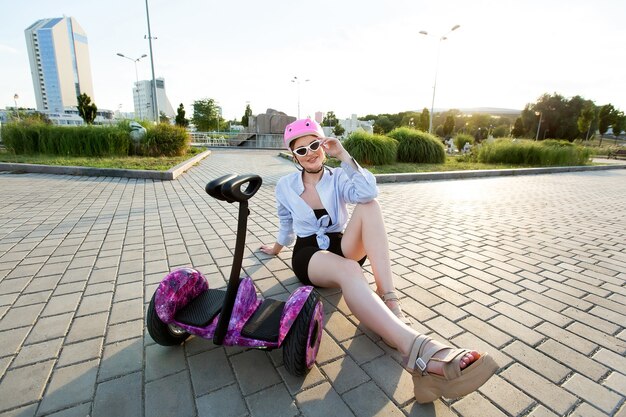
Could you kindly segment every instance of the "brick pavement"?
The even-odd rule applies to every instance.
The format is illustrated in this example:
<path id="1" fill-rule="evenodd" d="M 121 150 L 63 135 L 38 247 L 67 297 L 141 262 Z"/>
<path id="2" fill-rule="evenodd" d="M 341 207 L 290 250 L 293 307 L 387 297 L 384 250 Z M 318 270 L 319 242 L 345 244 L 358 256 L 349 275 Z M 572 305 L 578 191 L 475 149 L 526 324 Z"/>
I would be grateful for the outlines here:
<path id="1" fill-rule="evenodd" d="M 280 350 L 272 352 L 216 347 L 206 340 L 191 339 L 183 347 L 167 348 L 154 344 L 144 329 L 145 308 L 157 284 L 170 268 L 191 264 L 206 274 L 212 287 L 223 286 L 228 275 L 236 225 L 236 209 L 207 197 L 203 187 L 209 179 L 228 172 L 254 172 L 263 175 L 265 184 L 252 201 L 244 267 L 263 295 L 284 298 L 299 285 L 289 268 L 290 251 L 272 259 L 255 251 L 261 242 L 272 242 L 276 228 L 273 194 L 276 179 L 294 167 L 271 151 L 219 151 L 173 182 L 116 178 L 94 178 L 33 174 L 0 174 L 0 416 L 327 416 L 587 416 L 626 415 L 626 285 L 626 172 L 622 170 L 532 176 L 380 185 L 380 199 L 389 232 L 392 262 L 406 310 L 416 321 L 414 327 L 457 345 L 491 351 L 502 368 L 480 391 L 456 401 L 441 401 L 421 406 L 412 402 L 410 377 L 400 367 L 398 355 L 357 322 L 337 291 L 322 290 L 326 313 L 326 327 L 316 366 L 304 380 L 285 373 Z"/>

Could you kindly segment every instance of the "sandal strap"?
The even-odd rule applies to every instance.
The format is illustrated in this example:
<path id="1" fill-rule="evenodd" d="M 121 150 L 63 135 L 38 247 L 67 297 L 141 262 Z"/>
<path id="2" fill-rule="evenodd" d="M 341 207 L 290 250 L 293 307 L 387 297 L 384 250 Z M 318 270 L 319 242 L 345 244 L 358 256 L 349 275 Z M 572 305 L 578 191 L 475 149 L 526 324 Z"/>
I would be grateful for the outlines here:
<path id="1" fill-rule="evenodd" d="M 411 351 L 407 360 L 407 369 L 414 372 L 419 370 L 422 376 L 429 374 L 426 370 L 429 360 L 444 362 L 448 365 L 461 355 L 465 354 L 466 350 L 457 349 L 451 348 L 420 333 L 415 339 Z M 455 365 L 450 366 L 444 366 L 444 375 L 447 379 L 449 373 L 450 377 L 456 374 Z M 432 357 L 437 353 L 446 349 L 451 349 L 442 359 Z M 456 366 L 456 367 L 460 373 L 460 366 Z"/>
<path id="2" fill-rule="evenodd" d="M 391 301 L 399 301 L 399 298 L 395 292 L 396 291 L 392 291 L 383 294 L 379 294 L 379 295 L 384 302 Z"/>

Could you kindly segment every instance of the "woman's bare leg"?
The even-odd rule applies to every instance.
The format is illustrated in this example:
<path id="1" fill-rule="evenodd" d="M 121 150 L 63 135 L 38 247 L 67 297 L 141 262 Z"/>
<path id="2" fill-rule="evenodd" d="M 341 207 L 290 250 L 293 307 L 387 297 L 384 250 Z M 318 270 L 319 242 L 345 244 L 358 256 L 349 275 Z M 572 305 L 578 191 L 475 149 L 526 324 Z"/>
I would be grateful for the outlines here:
<path id="1" fill-rule="evenodd" d="M 395 290 L 390 262 L 388 240 L 380 207 L 376 199 L 370 202 L 356 205 L 342 239 L 342 251 L 347 258 L 358 260 L 367 254 L 372 268 L 378 294 L 382 295 Z M 391 308 L 395 307 L 396 301 L 389 300 L 386 304 Z"/>
<path id="2" fill-rule="evenodd" d="M 312 257 L 309 263 L 308 270 L 309 278 L 315 286 L 322 287 L 341 288 L 342 292 L 347 304 L 351 311 L 359 321 L 383 338 L 392 342 L 403 356 L 408 356 L 418 333 L 413 329 L 405 324 L 388 309 L 379 297 L 373 293 L 364 276 L 360 265 L 356 261 L 344 258 L 327 251 L 318 251 Z M 427 365 L 428 372 L 443 375 L 443 363 L 438 361 L 429 361 Z M 461 369 L 466 367 L 481 356 L 477 352 L 473 351 L 464 356 L 461 362 Z M 446 351 L 442 351 L 433 356 L 440 359 L 445 355 Z"/>
<path id="3" fill-rule="evenodd" d="M 387 308 L 383 302 L 370 288 L 364 276 L 360 265 L 356 261 L 344 258 L 326 251 L 319 251 L 314 254 L 309 263 L 308 270 L 309 278 L 315 286 L 322 287 L 341 288 L 346 303 L 355 317 L 367 327 L 383 338 L 394 343 L 402 354 L 408 355 L 413 341 L 418 334 L 415 330 L 407 326 Z"/>

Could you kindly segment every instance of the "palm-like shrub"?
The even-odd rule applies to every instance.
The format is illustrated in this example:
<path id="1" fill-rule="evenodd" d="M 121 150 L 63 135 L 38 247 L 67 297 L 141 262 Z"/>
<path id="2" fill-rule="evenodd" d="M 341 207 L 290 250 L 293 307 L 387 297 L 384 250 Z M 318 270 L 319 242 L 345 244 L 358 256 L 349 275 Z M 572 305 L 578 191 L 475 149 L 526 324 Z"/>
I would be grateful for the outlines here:
<path id="1" fill-rule="evenodd" d="M 470 145 L 474 145 L 475 141 L 474 137 L 468 134 L 466 134 L 460 133 L 455 136 L 453 140 L 455 146 L 459 151 L 462 150 L 466 143 L 470 143 Z"/>
<path id="2" fill-rule="evenodd" d="M 161 123 L 147 129 L 146 135 L 142 144 L 144 148 L 142 153 L 152 156 L 179 156 L 185 154 L 189 148 L 191 139 L 187 131 L 183 127 Z"/>
<path id="3" fill-rule="evenodd" d="M 380 135 L 370 134 L 363 131 L 357 131 L 350 134 L 348 138 L 343 143 L 344 148 L 360 163 L 366 165 L 384 165 L 395 163 L 397 148 L 397 141 L 388 137 Z"/>
<path id="4" fill-rule="evenodd" d="M 399 162 L 420 163 L 444 163 L 446 158 L 444 146 L 438 138 L 433 135 L 426 132 L 405 127 L 395 129 L 388 134 L 388 136 L 398 141 L 397 159 Z"/>
<path id="5" fill-rule="evenodd" d="M 492 143 L 483 144 L 478 153 L 478 158 L 479 162 L 490 163 L 498 163 L 518 165 L 541 166 L 570 165 L 582 165 L 588 162 L 590 156 L 590 152 L 587 148 L 564 141 L 548 140 L 543 142 L 525 141 L 513 141 L 506 139 L 500 139 Z"/>

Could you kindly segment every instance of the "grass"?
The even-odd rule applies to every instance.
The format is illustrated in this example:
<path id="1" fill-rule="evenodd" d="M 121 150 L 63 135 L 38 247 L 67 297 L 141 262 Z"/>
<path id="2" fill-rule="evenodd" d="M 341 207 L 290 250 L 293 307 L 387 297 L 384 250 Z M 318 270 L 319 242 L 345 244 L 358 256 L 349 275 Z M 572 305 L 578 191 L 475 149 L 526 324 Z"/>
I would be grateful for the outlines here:
<path id="1" fill-rule="evenodd" d="M 199 148 L 190 148 L 187 154 L 182 156 L 170 157 L 141 157 L 137 156 L 117 157 L 68 157 L 38 154 L 34 155 L 15 155 L 4 149 L 0 151 L 0 162 L 22 163 L 43 165 L 66 166 L 92 167 L 97 168 L 110 168 L 125 169 L 166 171 L 173 167 L 202 152 L 205 149 Z"/>
<path id="2" fill-rule="evenodd" d="M 463 171 L 468 170 L 512 169 L 521 168 L 531 168 L 532 166 L 528 166 L 508 164 L 490 164 L 475 162 L 465 162 L 459 161 L 456 157 L 447 156 L 445 163 L 441 164 L 396 163 L 389 165 L 380 165 L 366 166 L 367 169 L 374 174 L 387 174 L 406 173 L 429 172 Z M 329 159 L 328 166 L 339 166 L 339 161 L 335 160 Z"/>

